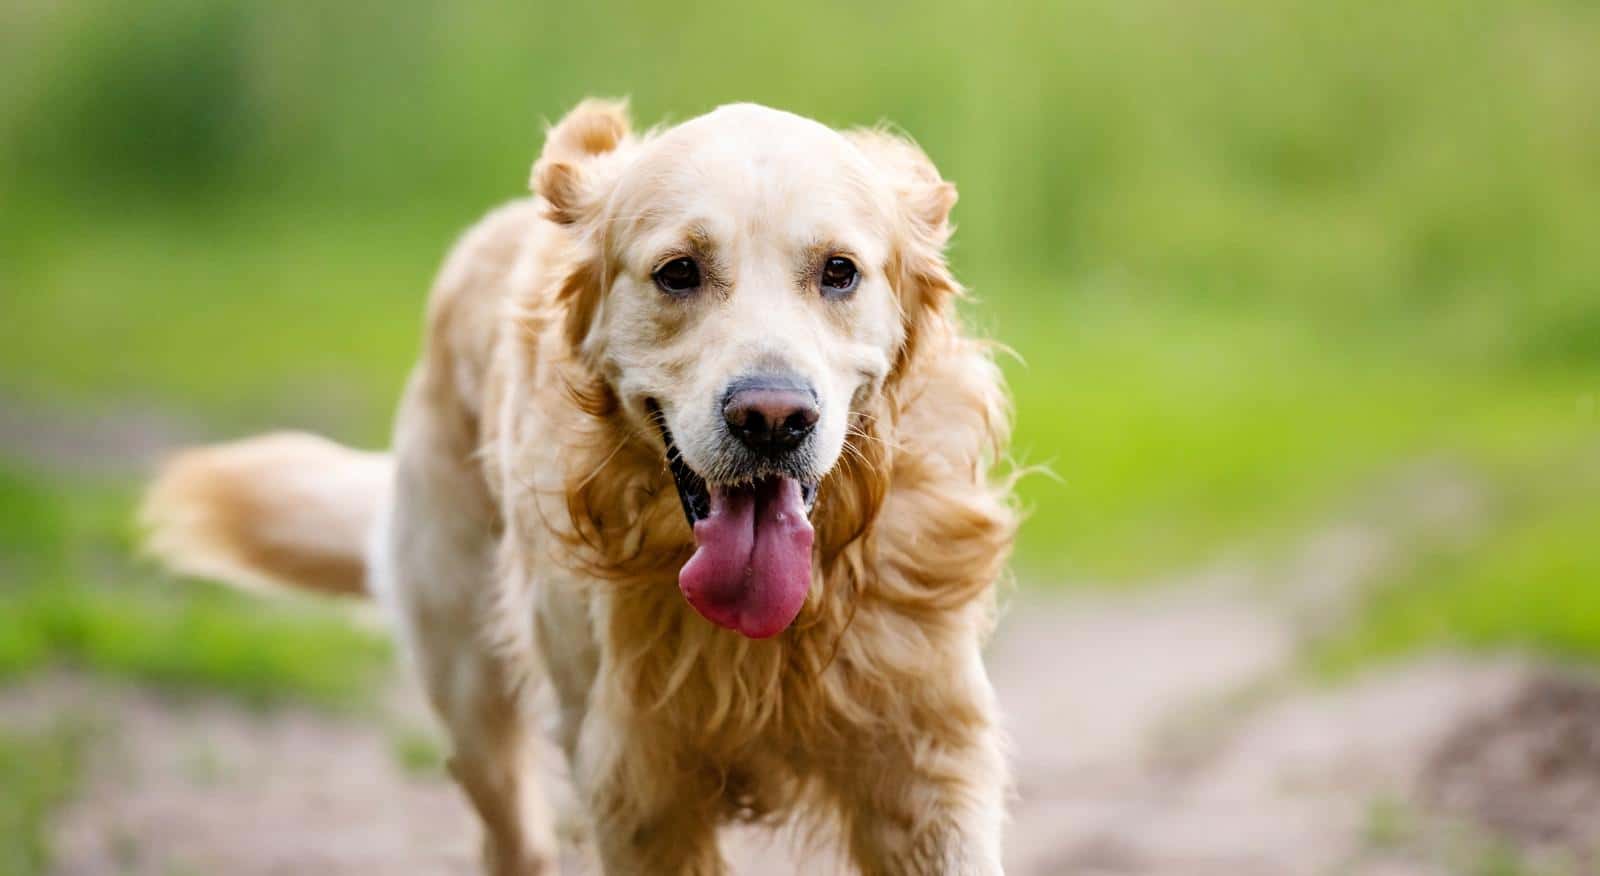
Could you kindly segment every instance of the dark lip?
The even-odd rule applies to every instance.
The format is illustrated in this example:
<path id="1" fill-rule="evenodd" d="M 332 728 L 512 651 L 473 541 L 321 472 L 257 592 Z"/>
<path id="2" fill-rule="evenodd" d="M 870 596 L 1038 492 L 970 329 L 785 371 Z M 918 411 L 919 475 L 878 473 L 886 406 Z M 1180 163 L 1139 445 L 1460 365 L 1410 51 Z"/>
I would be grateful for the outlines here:
<path id="1" fill-rule="evenodd" d="M 665 417 L 656 399 L 650 398 L 645 401 L 646 411 L 657 426 L 663 441 L 668 468 L 673 476 L 685 518 L 691 530 L 697 522 L 709 516 L 711 503 L 710 488 L 706 481 L 685 462 L 665 421 Z M 800 480 L 803 501 L 807 514 L 811 512 L 815 504 L 818 490 L 815 482 Z"/>

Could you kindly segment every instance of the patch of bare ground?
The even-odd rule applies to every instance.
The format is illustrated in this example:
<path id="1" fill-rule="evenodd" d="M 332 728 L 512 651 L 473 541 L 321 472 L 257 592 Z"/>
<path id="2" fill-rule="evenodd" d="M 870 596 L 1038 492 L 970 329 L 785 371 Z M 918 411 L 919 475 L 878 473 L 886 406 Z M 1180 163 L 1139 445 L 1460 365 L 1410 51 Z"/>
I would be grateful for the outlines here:
<path id="1" fill-rule="evenodd" d="M 7 717 L 47 710 L 70 715 L 90 728 L 96 741 L 87 764 L 87 780 L 55 823 L 55 872 L 75 876 L 107 874 L 363 874 L 378 873 L 471 874 L 476 829 L 457 791 L 439 777 L 410 774 L 394 754 L 390 735 L 369 717 L 341 717 L 295 707 L 256 711 L 217 699 L 176 698 L 68 677 L 53 676 L 6 694 L 0 702 Z"/>
<path id="2" fill-rule="evenodd" d="M 1594 788 L 1540 782 L 1539 757 L 1584 758 L 1582 710 L 1552 706 L 1557 728 L 1511 730 L 1504 718 L 1547 687 L 1540 674 L 1518 663 L 1436 659 L 1337 689 L 1296 691 L 1256 706 L 1201 758 L 1175 763 L 1162 752 L 1173 707 L 1252 677 L 1281 653 L 1282 639 L 1246 609 L 1192 604 L 1034 607 L 1010 624 L 992 662 L 1012 726 L 1019 783 L 1007 845 L 1008 872 L 1015 874 L 1264 874 L 1446 874 L 1461 857 L 1409 836 L 1379 842 L 1373 822 L 1374 801 L 1399 801 L 1408 810 L 1436 805 L 1517 836 L 1582 829 L 1583 814 L 1561 806 L 1593 799 Z M 437 771 L 420 774 L 399 764 L 391 732 L 372 720 L 293 708 L 257 712 L 217 700 L 184 701 L 57 677 L 22 699 L 6 697 L 5 713 L 72 710 L 99 729 L 85 787 L 56 824 L 57 873 L 451 874 L 472 872 L 477 830 L 462 799 Z M 729 837 L 733 873 L 834 873 L 832 860 L 792 852 L 784 839 L 744 829 Z"/>
<path id="3" fill-rule="evenodd" d="M 1564 855 L 1589 873 L 1600 860 L 1600 685 L 1593 676 L 1547 670 L 1532 677 L 1505 703 L 1453 728 L 1427 762 L 1421 781 L 1422 798 L 1434 809 L 1489 828 L 1517 845 L 1547 855 Z"/>

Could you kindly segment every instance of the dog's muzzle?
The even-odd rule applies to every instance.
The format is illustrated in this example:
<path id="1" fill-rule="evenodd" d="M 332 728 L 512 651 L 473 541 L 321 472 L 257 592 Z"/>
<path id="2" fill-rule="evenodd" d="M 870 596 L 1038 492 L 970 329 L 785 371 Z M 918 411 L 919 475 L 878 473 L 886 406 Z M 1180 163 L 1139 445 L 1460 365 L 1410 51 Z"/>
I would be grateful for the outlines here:
<path id="1" fill-rule="evenodd" d="M 709 483 L 684 461 L 658 404 L 652 399 L 645 404 L 661 433 L 668 465 L 697 548 L 679 573 L 679 585 L 687 601 L 706 619 L 752 638 L 766 638 L 784 631 L 799 612 L 811 584 L 813 529 L 808 517 L 817 495 L 816 482 L 771 469 L 770 448 L 791 445 L 775 452 L 793 456 L 807 439 L 816 419 L 814 402 L 807 405 L 766 389 L 757 389 L 754 396 L 729 393 L 723 407 L 731 423 L 736 417 L 744 428 L 756 445 L 764 448 L 749 478 L 730 483 Z"/>

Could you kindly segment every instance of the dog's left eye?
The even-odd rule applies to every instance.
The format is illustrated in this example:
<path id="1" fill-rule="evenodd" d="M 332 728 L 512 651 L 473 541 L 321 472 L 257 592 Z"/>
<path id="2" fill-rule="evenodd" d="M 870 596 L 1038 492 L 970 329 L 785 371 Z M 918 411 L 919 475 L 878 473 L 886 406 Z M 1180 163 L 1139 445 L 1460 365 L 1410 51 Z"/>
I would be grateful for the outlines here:
<path id="1" fill-rule="evenodd" d="M 860 276 L 858 269 L 850 259 L 839 256 L 833 256 L 826 261 L 821 272 L 820 284 L 825 295 L 832 297 L 839 297 L 853 292 L 859 282 Z"/>

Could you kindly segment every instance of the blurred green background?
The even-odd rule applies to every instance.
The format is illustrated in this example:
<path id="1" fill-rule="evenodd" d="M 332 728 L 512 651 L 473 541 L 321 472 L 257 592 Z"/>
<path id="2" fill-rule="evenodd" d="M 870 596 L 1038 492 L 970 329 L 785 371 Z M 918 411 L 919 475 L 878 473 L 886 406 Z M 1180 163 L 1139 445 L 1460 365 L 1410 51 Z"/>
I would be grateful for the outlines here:
<path id="1" fill-rule="evenodd" d="M 1468 536 L 1418 545 L 1314 651 L 1311 662 L 1332 672 L 1427 645 L 1516 646 L 1600 658 L 1600 4 L 1581 1 L 1167 0 L 753 4 L 407 2 L 316 4 L 190 0 L 2 0 L 0 22 L 0 394 L 14 432 L 46 410 L 113 435 L 130 410 L 219 438 L 277 426 L 311 426 L 350 442 L 378 445 L 417 342 L 422 297 L 450 240 L 489 206 L 521 193 L 544 126 L 585 95 L 628 95 L 639 124 L 685 119 L 725 101 L 756 100 L 843 126 L 890 120 L 915 137 L 962 191 L 952 261 L 973 292 L 971 323 L 1017 351 L 1006 364 L 1018 407 L 1017 460 L 1052 470 L 1022 481 L 1029 517 L 1016 566 L 1022 588 L 1133 587 L 1275 550 L 1384 496 L 1420 466 L 1445 469 L 1482 501 Z M 91 460 L 47 468 L 0 446 L 0 672 L 15 677 L 63 663 L 170 684 L 344 702 L 382 659 L 383 645 L 314 605 L 262 605 L 202 586 L 177 585 L 130 561 L 129 513 L 138 470 L 109 475 Z"/>

